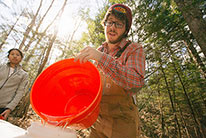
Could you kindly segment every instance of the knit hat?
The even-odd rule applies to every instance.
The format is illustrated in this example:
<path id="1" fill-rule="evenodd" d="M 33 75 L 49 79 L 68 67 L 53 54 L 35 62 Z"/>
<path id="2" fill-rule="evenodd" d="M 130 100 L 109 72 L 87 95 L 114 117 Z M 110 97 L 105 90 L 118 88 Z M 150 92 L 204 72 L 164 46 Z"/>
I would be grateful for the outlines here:
<path id="1" fill-rule="evenodd" d="M 126 15 L 126 20 L 127 18 L 128 25 L 126 29 L 126 35 L 128 33 L 131 27 L 132 21 L 132 14 L 131 10 L 128 6 L 121 4 L 115 4 L 111 6 L 108 10 L 106 15 L 106 17 L 108 13 L 112 11 L 124 14 Z"/>

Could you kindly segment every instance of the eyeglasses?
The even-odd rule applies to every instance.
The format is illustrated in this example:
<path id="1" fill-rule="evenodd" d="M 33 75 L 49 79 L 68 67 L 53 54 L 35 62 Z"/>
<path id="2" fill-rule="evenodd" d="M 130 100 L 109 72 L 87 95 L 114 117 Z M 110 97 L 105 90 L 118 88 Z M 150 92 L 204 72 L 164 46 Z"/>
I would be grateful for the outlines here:
<path id="1" fill-rule="evenodd" d="M 105 21 L 104 25 L 110 27 L 114 24 L 116 28 L 120 28 L 119 29 L 123 28 L 124 24 L 118 22 L 110 21 Z"/>

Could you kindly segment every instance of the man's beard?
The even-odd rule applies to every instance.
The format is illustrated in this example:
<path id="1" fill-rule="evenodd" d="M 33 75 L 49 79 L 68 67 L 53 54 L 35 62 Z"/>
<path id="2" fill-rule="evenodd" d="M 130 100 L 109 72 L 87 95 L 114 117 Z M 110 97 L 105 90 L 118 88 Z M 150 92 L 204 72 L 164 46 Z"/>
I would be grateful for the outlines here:
<path id="1" fill-rule="evenodd" d="M 107 42 L 110 44 L 115 44 L 119 42 L 123 39 L 125 34 L 123 32 L 123 34 L 116 39 L 117 40 L 112 41 L 108 39 Z"/>

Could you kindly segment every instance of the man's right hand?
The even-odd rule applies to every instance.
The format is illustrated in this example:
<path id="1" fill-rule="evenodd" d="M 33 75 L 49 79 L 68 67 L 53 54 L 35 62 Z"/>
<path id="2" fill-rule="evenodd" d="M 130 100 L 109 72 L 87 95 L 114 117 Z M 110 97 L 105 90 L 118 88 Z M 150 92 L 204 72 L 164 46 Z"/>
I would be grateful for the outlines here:
<path id="1" fill-rule="evenodd" d="M 102 57 L 103 53 L 89 46 L 80 51 L 80 53 L 76 56 L 74 60 L 75 62 L 79 60 L 81 62 L 79 63 L 84 63 L 88 61 L 90 59 L 97 61 L 97 62 L 100 61 L 101 57 Z"/>

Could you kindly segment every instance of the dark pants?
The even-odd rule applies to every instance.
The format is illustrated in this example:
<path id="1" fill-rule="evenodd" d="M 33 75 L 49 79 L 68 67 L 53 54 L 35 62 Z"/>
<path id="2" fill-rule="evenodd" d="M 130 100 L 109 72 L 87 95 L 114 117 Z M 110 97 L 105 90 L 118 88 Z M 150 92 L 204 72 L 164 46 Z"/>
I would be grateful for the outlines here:
<path id="1" fill-rule="evenodd" d="M 0 114 L 4 112 L 7 108 L 0 108 Z"/>

